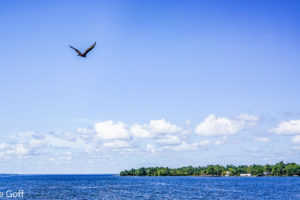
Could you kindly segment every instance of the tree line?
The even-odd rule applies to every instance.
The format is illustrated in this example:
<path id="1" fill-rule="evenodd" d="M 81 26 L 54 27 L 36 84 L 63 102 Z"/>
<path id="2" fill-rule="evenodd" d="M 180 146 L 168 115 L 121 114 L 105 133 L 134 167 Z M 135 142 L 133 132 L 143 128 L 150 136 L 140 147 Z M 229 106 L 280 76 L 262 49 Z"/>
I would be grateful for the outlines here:
<path id="1" fill-rule="evenodd" d="M 120 172 L 120 176 L 226 176 L 224 175 L 231 176 L 240 176 L 240 174 L 250 174 L 253 176 L 300 176 L 300 165 L 293 163 L 288 163 L 286 164 L 282 161 L 274 165 L 268 165 L 270 164 L 262 165 L 254 164 L 249 166 L 245 165 L 233 166 L 235 165 L 228 165 L 224 166 L 218 165 L 211 165 L 195 167 L 190 166 L 186 167 L 176 168 L 174 169 L 166 167 L 147 167 L 149 168 L 142 167 L 138 169 L 134 169 L 126 170 Z"/>

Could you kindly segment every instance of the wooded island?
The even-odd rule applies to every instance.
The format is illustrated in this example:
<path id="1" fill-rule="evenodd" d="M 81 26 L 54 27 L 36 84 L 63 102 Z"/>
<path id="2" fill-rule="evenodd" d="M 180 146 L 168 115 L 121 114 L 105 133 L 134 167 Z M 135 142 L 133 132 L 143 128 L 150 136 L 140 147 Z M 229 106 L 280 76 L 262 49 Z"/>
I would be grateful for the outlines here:
<path id="1" fill-rule="evenodd" d="M 294 163 L 290 163 L 284 164 L 282 161 L 274 165 L 270 165 L 268 164 L 264 165 L 260 165 L 254 164 L 249 166 L 245 165 L 236 166 L 232 165 L 223 166 L 219 165 L 211 165 L 195 167 L 190 166 L 173 169 L 166 167 L 152 167 L 144 168 L 144 167 L 137 169 L 125 170 L 120 172 L 120 176 L 300 176 L 300 165 Z"/>

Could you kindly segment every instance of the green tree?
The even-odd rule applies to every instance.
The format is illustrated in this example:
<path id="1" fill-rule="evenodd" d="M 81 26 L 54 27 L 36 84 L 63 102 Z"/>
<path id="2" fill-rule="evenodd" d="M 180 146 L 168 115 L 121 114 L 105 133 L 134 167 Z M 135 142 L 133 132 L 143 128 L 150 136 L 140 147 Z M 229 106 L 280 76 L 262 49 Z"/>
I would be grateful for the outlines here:
<path id="1" fill-rule="evenodd" d="M 285 163 L 284 165 L 283 161 L 280 162 L 276 164 L 272 167 L 272 173 L 277 176 L 281 176 L 283 175 L 285 171 L 284 172 L 285 167 Z"/>
<path id="2" fill-rule="evenodd" d="M 248 166 L 244 165 L 237 166 L 231 165 L 227 165 L 226 167 L 219 165 L 211 165 L 195 167 L 190 166 L 173 169 L 166 167 L 152 167 L 146 168 L 142 167 L 138 169 L 133 169 L 121 171 L 120 174 L 122 176 L 194 176 L 203 175 L 218 176 L 225 175 L 227 170 L 230 172 L 230 176 L 238 176 L 242 173 L 250 173 L 253 175 L 261 175 L 265 172 L 271 173 L 276 176 L 283 176 L 287 175 L 289 176 L 300 175 L 300 165 L 295 163 L 291 163 L 285 164 L 282 161 L 274 165 L 256 165 L 256 164 Z"/>
<path id="3" fill-rule="evenodd" d="M 285 170 L 287 175 L 290 176 L 298 175 L 299 177 L 300 173 L 300 166 L 295 163 L 290 163 L 286 165 Z"/>

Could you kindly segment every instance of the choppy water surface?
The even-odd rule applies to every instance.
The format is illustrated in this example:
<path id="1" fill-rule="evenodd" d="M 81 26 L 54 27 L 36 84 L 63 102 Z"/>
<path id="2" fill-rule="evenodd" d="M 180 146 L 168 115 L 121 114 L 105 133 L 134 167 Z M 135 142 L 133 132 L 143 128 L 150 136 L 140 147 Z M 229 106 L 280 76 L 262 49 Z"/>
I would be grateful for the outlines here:
<path id="1" fill-rule="evenodd" d="M 220 177 L 216 178 L 212 177 L 122 177 L 110 175 L 14 175 L 8 176 L 0 176 L 0 190 L 4 195 L 1 199 L 7 199 L 5 194 L 7 191 L 16 192 L 24 190 L 24 199 L 117 199 L 208 199 L 281 199 L 285 200 L 294 199 L 300 199 L 300 177 Z M 20 199 L 18 198 L 8 198 L 11 199 Z"/>

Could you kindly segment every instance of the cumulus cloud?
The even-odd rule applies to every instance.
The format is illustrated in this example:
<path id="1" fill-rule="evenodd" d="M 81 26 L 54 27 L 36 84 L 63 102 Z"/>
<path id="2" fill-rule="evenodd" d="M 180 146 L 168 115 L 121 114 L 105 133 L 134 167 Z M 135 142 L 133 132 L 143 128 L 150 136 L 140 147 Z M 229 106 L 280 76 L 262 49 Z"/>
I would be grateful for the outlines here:
<path id="1" fill-rule="evenodd" d="M 296 144 L 300 144 L 300 135 L 297 135 L 292 138 L 292 142 Z"/>
<path id="2" fill-rule="evenodd" d="M 137 124 L 135 125 L 134 125 L 130 128 L 130 132 L 134 137 L 143 138 L 151 138 L 153 135 L 145 128 L 143 128 L 143 126 Z"/>
<path id="3" fill-rule="evenodd" d="M 65 158 L 69 160 L 73 157 L 65 152 L 79 153 L 82 155 L 94 155 L 100 152 L 107 151 L 111 149 L 115 152 L 122 153 L 128 151 L 143 149 L 149 152 L 158 152 L 166 150 L 173 151 L 187 151 L 196 150 L 201 147 L 209 145 L 216 145 L 224 143 L 220 140 L 213 142 L 207 140 L 191 143 L 189 141 L 196 138 L 190 134 L 190 130 L 184 129 L 162 118 L 157 120 L 151 120 L 145 124 L 136 124 L 129 126 L 122 122 L 109 120 L 94 123 L 93 128 L 78 128 L 73 132 L 48 132 L 44 133 L 34 132 L 26 132 L 15 134 L 11 139 L 11 143 L 0 142 L 0 157 L 11 158 L 14 156 L 25 158 L 37 156 L 55 161 L 60 159 L 51 159 L 57 157 Z M 247 115 L 238 116 L 234 119 L 220 118 L 211 115 L 202 123 L 216 123 L 219 127 L 223 127 L 224 121 L 229 123 L 229 126 L 242 125 L 248 121 L 256 121 L 257 119 Z M 207 130 L 212 131 L 211 124 L 208 127 L 206 126 Z M 186 124 L 190 124 L 189 120 Z M 199 126 L 197 130 L 199 131 Z"/>
<path id="4" fill-rule="evenodd" d="M 125 126 L 125 124 L 121 122 L 116 122 L 115 124 L 112 120 L 108 120 L 110 121 L 107 121 L 95 123 L 96 138 L 105 139 L 129 139 L 130 137 L 130 135 L 128 131 Z"/>
<path id="5" fill-rule="evenodd" d="M 210 114 L 203 122 L 196 126 L 195 131 L 198 135 L 203 136 L 209 136 L 226 135 L 230 135 L 238 133 L 240 131 L 246 127 L 246 126 L 253 125 L 257 122 L 258 118 L 252 115 L 244 114 L 239 115 L 232 119 L 224 117 L 217 117 L 213 114 Z"/>
<path id="6" fill-rule="evenodd" d="M 70 132 L 65 132 L 63 133 L 32 133 L 31 135 L 27 135 L 25 136 L 21 134 L 17 137 L 19 137 L 19 142 L 27 146 L 31 149 L 36 148 L 43 149 L 47 147 L 57 149 L 83 149 L 85 145 L 85 141 L 80 138 L 76 135 Z"/>
<path id="7" fill-rule="evenodd" d="M 9 144 L 1 143 L 0 146 L 0 157 L 5 156 L 23 156 L 28 154 L 29 152 L 30 151 L 26 148 L 25 148 L 23 144 L 7 145 Z"/>
<path id="8" fill-rule="evenodd" d="M 25 148 L 23 144 L 15 144 L 17 145 L 12 145 L 12 148 L 6 151 L 7 154 L 20 155 L 26 155 L 29 151 L 29 150 Z"/>
<path id="9" fill-rule="evenodd" d="M 27 132 L 19 133 L 12 137 L 14 140 L 10 144 L 4 143 L 0 144 L 0 157 L 19 156 L 17 157 L 31 156 L 46 155 L 48 156 L 55 153 L 65 153 L 66 150 L 79 151 L 84 151 L 87 145 L 85 141 L 78 137 L 74 134 L 70 132 L 58 133 L 47 133 Z"/>
<path id="10" fill-rule="evenodd" d="M 158 134 L 171 134 L 176 133 L 182 130 L 178 127 L 176 125 L 169 122 L 166 122 L 165 119 L 160 119 L 162 120 L 150 120 L 149 127 L 148 127 L 153 133 Z"/>
<path id="11" fill-rule="evenodd" d="M 288 121 L 280 122 L 277 127 L 269 130 L 270 133 L 279 134 L 300 134 L 300 120 L 292 120 Z"/>
<path id="12" fill-rule="evenodd" d="M 166 121 L 165 119 L 161 119 L 159 120 L 149 120 L 151 121 L 147 124 L 140 125 L 136 124 L 134 125 L 130 128 L 130 132 L 134 137 L 141 138 L 154 138 L 163 135 L 167 135 L 176 134 L 182 132 L 182 129 L 174 124 L 171 123 Z"/>

